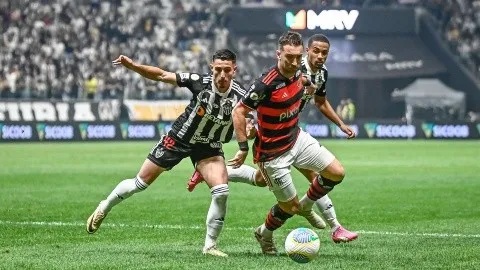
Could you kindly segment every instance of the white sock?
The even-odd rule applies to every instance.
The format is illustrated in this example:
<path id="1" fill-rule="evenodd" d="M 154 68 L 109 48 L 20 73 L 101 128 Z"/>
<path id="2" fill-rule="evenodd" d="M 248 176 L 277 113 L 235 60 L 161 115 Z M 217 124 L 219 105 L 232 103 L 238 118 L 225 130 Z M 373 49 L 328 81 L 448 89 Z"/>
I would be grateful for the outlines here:
<path id="1" fill-rule="evenodd" d="M 250 166 L 246 165 L 243 165 L 238 168 L 234 168 L 230 166 L 227 166 L 227 168 L 228 180 L 232 182 L 243 183 L 249 184 L 252 185 L 256 185 L 255 182 L 256 169 Z"/>
<path id="2" fill-rule="evenodd" d="M 331 227 L 332 231 L 334 231 L 339 227 L 341 226 L 337 219 L 335 210 L 332 202 L 328 195 L 326 195 L 321 198 L 315 202 L 316 205 L 322 214 L 322 215 L 329 225 Z"/>
<path id="3" fill-rule="evenodd" d="M 224 224 L 224 220 L 226 213 L 227 204 L 227 200 L 229 193 L 229 189 L 227 184 L 221 184 L 215 186 L 210 189 L 212 197 L 211 203 L 208 211 L 206 220 L 207 230 L 204 249 L 207 249 L 215 245 L 216 245 L 217 239 L 222 229 Z"/>
<path id="4" fill-rule="evenodd" d="M 312 209 L 313 205 L 316 202 L 308 198 L 307 194 L 305 194 L 300 200 L 300 205 L 303 210 L 308 210 Z"/>
<path id="5" fill-rule="evenodd" d="M 264 237 L 268 238 L 272 238 L 273 236 L 273 231 L 268 230 L 265 225 L 265 223 L 260 226 L 260 228 L 259 233 Z"/>
<path id="6" fill-rule="evenodd" d="M 134 177 L 136 178 L 130 179 L 126 179 L 119 183 L 105 200 L 100 203 L 100 211 L 107 213 L 111 210 L 111 208 L 132 195 L 141 191 L 145 190 L 149 185 L 144 182 L 139 176 Z"/>

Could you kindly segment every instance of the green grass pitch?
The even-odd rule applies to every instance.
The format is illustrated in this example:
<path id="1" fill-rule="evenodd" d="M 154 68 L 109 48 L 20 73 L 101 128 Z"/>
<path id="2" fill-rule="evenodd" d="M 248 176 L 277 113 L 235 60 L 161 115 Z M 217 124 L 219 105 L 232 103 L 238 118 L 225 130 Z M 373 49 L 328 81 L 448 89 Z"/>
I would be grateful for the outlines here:
<path id="1" fill-rule="evenodd" d="M 0 144 L 0 269 L 345 269 L 480 269 L 480 141 L 428 141 L 328 140 L 323 142 L 341 161 L 347 170 L 347 178 L 331 194 L 339 219 L 346 228 L 360 232 L 359 240 L 345 244 L 334 244 L 329 237 L 329 231 L 318 231 L 321 242 L 320 255 L 316 260 L 305 265 L 297 264 L 284 255 L 283 240 L 291 229 L 309 225 L 302 217 L 294 217 L 276 232 L 275 239 L 282 254 L 278 257 L 264 257 L 253 236 L 253 228 L 262 223 L 268 210 L 274 203 L 274 196 L 266 189 L 231 182 L 226 224 L 219 243 L 220 248 L 229 254 L 228 258 L 207 257 L 200 254 L 204 239 L 205 219 L 210 200 L 208 189 L 203 183 L 192 194 L 186 191 L 185 184 L 193 169 L 188 158 L 171 171 L 164 174 L 146 191 L 136 195 L 114 208 L 96 234 L 88 235 L 85 231 L 85 222 L 100 200 L 106 196 L 121 179 L 134 177 L 154 142 L 64 143 L 26 143 Z M 307 191 L 307 182 L 295 171 L 294 176 L 300 196 Z M 235 153 L 236 145 L 232 143 L 225 146 L 227 159 Z"/>

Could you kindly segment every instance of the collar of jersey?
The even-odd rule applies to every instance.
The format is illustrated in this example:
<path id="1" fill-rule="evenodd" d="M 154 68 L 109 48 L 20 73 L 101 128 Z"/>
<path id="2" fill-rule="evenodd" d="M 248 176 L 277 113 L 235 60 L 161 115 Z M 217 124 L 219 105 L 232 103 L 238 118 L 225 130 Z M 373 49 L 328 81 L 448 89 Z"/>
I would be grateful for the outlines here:
<path id="1" fill-rule="evenodd" d="M 214 81 L 212 77 L 211 86 L 213 91 L 223 97 L 227 96 L 231 90 L 233 83 L 233 79 L 231 82 L 229 87 L 227 91 L 223 93 L 218 90 L 214 83 Z"/>

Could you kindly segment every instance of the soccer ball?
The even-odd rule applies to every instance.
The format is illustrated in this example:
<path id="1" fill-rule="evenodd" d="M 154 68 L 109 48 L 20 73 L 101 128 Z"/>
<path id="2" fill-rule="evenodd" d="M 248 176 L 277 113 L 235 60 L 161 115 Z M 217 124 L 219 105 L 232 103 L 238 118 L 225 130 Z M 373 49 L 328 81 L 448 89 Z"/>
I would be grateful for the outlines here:
<path id="1" fill-rule="evenodd" d="M 306 228 L 297 228 L 289 233 L 285 241 L 285 250 L 288 256 L 294 261 L 298 263 L 307 263 L 313 260 L 317 256 L 320 246 L 320 241 L 318 236 L 313 230 Z"/>

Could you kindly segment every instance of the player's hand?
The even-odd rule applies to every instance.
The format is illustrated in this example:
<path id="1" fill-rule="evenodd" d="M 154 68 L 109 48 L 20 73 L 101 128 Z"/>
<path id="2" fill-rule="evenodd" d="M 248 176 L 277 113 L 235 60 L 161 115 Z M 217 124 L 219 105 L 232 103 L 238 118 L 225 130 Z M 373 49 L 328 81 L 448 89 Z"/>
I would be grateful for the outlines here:
<path id="1" fill-rule="evenodd" d="M 255 120 L 253 119 L 248 119 L 247 117 L 246 127 L 247 139 L 252 139 L 256 137 L 257 130 L 256 129 L 255 124 Z"/>
<path id="2" fill-rule="evenodd" d="M 342 124 L 339 128 L 347 135 L 347 139 L 351 139 L 356 137 L 356 133 L 354 131 L 351 127 L 344 124 Z"/>
<path id="3" fill-rule="evenodd" d="M 228 166 L 232 166 L 234 168 L 238 168 L 244 163 L 248 153 L 248 151 L 238 150 L 235 156 L 235 157 L 229 160 L 228 160 L 227 164 Z"/>
<path id="4" fill-rule="evenodd" d="M 112 63 L 114 66 L 121 65 L 125 66 L 126 68 L 130 68 L 132 67 L 134 63 L 133 60 L 126 56 L 122 55 L 120 55 L 117 59 L 113 60 Z"/>

